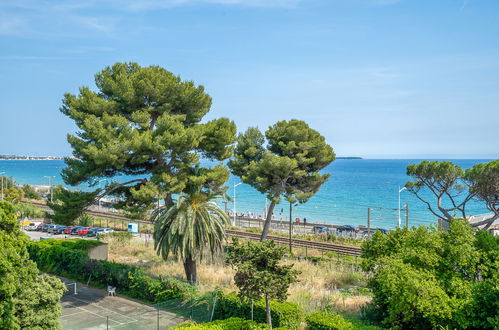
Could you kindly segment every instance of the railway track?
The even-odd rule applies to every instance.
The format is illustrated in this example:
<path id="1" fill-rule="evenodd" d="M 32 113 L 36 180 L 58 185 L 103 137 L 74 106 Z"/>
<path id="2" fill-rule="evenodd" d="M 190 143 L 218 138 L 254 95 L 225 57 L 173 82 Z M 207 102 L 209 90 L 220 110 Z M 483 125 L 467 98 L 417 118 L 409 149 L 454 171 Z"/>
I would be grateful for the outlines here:
<path id="1" fill-rule="evenodd" d="M 362 251 L 360 247 L 350 246 L 338 244 L 305 240 L 300 239 L 292 238 L 292 245 L 296 247 L 304 247 L 309 248 L 346 255 L 353 256 L 360 256 Z M 248 239 L 253 240 L 259 240 L 261 235 L 257 233 L 246 232 L 242 231 L 227 229 L 226 232 L 228 236 Z M 278 236 L 270 235 L 266 237 L 273 240 L 277 243 L 285 245 L 289 245 L 289 238 Z"/>
<path id="2" fill-rule="evenodd" d="M 361 256 L 361 248 L 359 247 L 323 242 L 314 241 L 292 238 L 292 245 L 296 247 L 302 247 L 337 253 L 342 255 L 355 256 Z M 96 217 L 112 219 L 130 222 L 150 223 L 149 221 L 130 219 L 120 215 L 110 213 L 87 210 L 85 213 Z M 231 237 L 235 237 L 253 240 L 260 240 L 261 235 L 257 233 L 228 229 L 226 229 L 226 234 Z M 274 240 L 277 244 L 289 245 L 289 238 L 280 236 L 270 235 L 266 238 Z M 30 202 L 29 204 L 49 210 L 48 206 L 42 203 Z"/>

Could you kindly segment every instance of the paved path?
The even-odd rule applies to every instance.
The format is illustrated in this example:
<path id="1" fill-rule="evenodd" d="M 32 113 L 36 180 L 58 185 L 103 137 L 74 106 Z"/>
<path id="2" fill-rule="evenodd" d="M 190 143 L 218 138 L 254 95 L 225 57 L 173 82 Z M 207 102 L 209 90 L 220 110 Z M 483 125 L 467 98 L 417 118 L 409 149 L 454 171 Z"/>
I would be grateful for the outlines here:
<path id="1" fill-rule="evenodd" d="M 165 329 L 179 324 L 185 321 L 185 319 L 173 313 L 162 310 L 158 310 L 154 305 L 150 305 L 124 298 L 119 296 L 113 297 L 108 296 L 106 291 L 90 287 L 77 283 L 76 288 L 77 294 L 74 294 L 74 285 L 72 281 L 67 279 L 61 278 L 66 284 L 68 289 L 61 300 L 63 310 L 61 318 L 62 328 L 68 330 L 87 329 Z"/>

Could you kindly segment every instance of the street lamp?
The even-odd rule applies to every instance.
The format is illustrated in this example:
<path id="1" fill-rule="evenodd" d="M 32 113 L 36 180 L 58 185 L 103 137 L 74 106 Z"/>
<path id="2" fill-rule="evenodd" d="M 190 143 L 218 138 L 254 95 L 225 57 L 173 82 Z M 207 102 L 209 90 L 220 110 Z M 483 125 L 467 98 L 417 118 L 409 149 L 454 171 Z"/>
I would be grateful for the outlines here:
<path id="1" fill-rule="evenodd" d="M 3 179 L 3 174 L 5 174 L 5 172 L 0 172 L 1 177 L 0 175 L 1 182 L 1 198 L 3 201 L 4 197 L 3 188 L 3 184 L 4 180 Z"/>
<path id="2" fill-rule="evenodd" d="M 236 187 L 242 184 L 240 181 L 239 183 L 235 184 L 234 183 L 233 192 L 233 226 L 236 226 Z"/>
<path id="3" fill-rule="evenodd" d="M 55 176 L 44 176 L 44 178 L 48 178 L 49 182 L 49 186 L 50 200 L 51 204 L 53 202 L 53 198 L 52 185 L 52 179 L 55 179 Z"/>
<path id="4" fill-rule="evenodd" d="M 101 198 L 99 198 L 98 201 L 98 209 L 100 212 L 100 204 Z M 104 181 L 108 181 L 108 179 L 101 179 L 100 181 L 99 179 L 99 184 Z"/>
<path id="5" fill-rule="evenodd" d="M 401 211 L 400 213 L 401 208 L 400 201 L 400 193 L 404 190 L 406 190 L 406 187 L 400 188 L 400 186 L 399 185 L 398 196 L 398 226 L 400 229 L 401 225 Z"/>

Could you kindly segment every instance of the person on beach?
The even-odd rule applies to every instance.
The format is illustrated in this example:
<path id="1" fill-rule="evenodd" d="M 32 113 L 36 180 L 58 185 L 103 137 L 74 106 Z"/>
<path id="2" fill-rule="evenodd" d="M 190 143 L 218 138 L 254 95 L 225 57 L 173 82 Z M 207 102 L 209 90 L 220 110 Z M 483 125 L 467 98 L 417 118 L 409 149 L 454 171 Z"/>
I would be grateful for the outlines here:
<path id="1" fill-rule="evenodd" d="M 307 219 L 304 217 L 303 221 L 304 225 L 306 225 Z"/>

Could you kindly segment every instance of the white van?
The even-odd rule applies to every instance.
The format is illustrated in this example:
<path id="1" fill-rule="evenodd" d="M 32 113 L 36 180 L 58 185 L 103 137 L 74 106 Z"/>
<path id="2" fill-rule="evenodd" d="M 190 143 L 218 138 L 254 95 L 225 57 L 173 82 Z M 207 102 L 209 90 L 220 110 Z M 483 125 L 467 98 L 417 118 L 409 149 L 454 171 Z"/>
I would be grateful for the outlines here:
<path id="1" fill-rule="evenodd" d="M 38 225 L 39 225 L 43 222 L 30 222 L 28 226 L 26 226 L 26 230 L 31 231 L 33 231 L 37 229 Z"/>

